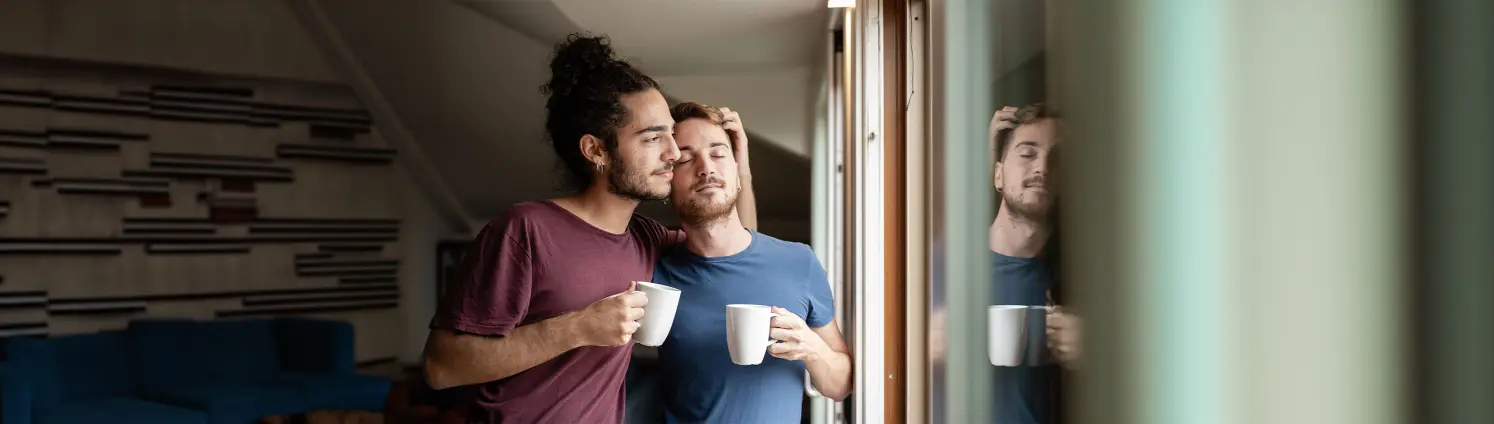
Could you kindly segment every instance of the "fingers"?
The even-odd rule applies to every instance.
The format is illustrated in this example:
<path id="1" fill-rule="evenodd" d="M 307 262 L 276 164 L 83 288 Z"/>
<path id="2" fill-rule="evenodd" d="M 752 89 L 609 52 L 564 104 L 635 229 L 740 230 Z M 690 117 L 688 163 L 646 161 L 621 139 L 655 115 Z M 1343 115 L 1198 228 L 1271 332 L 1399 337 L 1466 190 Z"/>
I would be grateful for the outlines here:
<path id="1" fill-rule="evenodd" d="M 627 311 L 627 321 L 635 321 L 641 318 L 645 315 L 645 309 L 641 308 L 629 308 Z"/>
<path id="2" fill-rule="evenodd" d="M 621 299 L 624 306 L 632 308 L 640 308 L 648 304 L 649 300 L 646 294 L 642 292 L 630 292 L 622 294 Z"/>
<path id="3" fill-rule="evenodd" d="M 779 307 L 773 306 L 771 311 L 779 316 L 772 319 L 772 326 L 776 328 L 790 328 L 807 327 L 807 324 L 797 315 L 785 309 Z"/>
<path id="4" fill-rule="evenodd" d="M 768 352 L 776 356 L 787 354 L 791 352 L 792 348 L 786 343 L 776 343 L 768 346 Z"/>
<path id="5" fill-rule="evenodd" d="M 630 292 L 637 291 L 637 281 L 631 281 L 629 287 L 627 291 Z"/>
<path id="6" fill-rule="evenodd" d="M 775 328 L 770 331 L 769 338 L 785 342 L 796 342 L 801 341 L 800 336 L 794 331 L 785 329 Z"/>
<path id="7" fill-rule="evenodd" d="M 1063 329 L 1070 326 L 1069 315 L 1061 312 L 1048 312 L 1045 322 L 1046 322 L 1046 327 L 1051 330 L 1058 329 Z"/>
<path id="8" fill-rule="evenodd" d="M 741 118 L 738 112 L 734 111 L 729 108 L 722 107 L 717 110 L 721 113 L 724 122 L 723 127 L 731 129 L 741 129 L 742 125 Z"/>

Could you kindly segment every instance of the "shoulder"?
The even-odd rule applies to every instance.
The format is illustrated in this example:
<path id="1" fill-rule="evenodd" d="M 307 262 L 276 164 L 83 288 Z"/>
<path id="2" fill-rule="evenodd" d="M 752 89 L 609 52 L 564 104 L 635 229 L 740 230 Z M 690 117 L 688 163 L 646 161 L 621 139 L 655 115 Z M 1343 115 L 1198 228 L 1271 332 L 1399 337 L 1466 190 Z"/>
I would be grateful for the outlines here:
<path id="1" fill-rule="evenodd" d="M 668 231 L 666 227 L 658 221 L 638 213 L 633 213 L 630 223 L 630 228 L 641 231 L 660 232 Z"/>
<path id="2" fill-rule="evenodd" d="M 629 230 L 634 233 L 641 239 L 645 241 L 649 244 L 657 247 L 661 250 L 669 246 L 682 242 L 684 237 L 682 231 L 678 230 L 672 230 L 661 223 L 653 219 L 640 214 L 635 213 L 632 217 L 629 226 Z"/>
<path id="3" fill-rule="evenodd" d="M 544 228 L 543 222 L 552 221 L 557 216 L 555 206 L 539 201 L 529 201 L 515 204 L 490 218 L 481 230 L 480 236 L 505 236 L 514 237 L 527 235 L 540 228 Z"/>
<path id="4" fill-rule="evenodd" d="M 809 245 L 802 243 L 783 240 L 763 233 L 754 232 L 756 242 L 761 244 L 760 248 L 777 259 L 791 259 L 801 261 L 812 261 L 818 264 L 818 259 L 813 250 Z"/>
<path id="5" fill-rule="evenodd" d="M 544 201 L 527 201 L 514 204 L 495 217 L 493 221 L 499 221 L 499 220 L 525 223 L 530 222 L 548 220 L 559 216 L 559 207 L 551 203 Z"/>

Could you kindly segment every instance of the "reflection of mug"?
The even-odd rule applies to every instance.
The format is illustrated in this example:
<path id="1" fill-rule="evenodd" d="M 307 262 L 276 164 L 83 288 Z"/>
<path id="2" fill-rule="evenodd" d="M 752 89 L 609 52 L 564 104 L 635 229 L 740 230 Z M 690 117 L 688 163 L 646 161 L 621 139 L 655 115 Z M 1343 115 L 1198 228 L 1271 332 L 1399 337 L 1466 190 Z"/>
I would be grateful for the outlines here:
<path id="1" fill-rule="evenodd" d="M 776 342 L 769 338 L 772 318 L 778 316 L 772 312 L 770 306 L 740 304 L 727 305 L 727 342 L 732 362 L 739 365 L 754 365 L 761 364 L 765 356 L 767 347 Z"/>
<path id="2" fill-rule="evenodd" d="M 1024 305 L 995 305 L 988 308 L 988 354 L 990 362 L 996 366 L 1017 366 L 1022 364 L 1028 355 L 1025 349 L 1026 321 L 1029 308 Z"/>
<path id="3" fill-rule="evenodd" d="M 649 282 L 637 282 L 637 290 L 644 293 L 648 299 L 648 303 L 644 308 L 645 312 L 643 317 L 638 320 L 639 327 L 633 335 L 633 340 L 642 345 L 656 347 L 662 344 L 666 339 L 672 326 L 681 293 L 678 289 Z"/>

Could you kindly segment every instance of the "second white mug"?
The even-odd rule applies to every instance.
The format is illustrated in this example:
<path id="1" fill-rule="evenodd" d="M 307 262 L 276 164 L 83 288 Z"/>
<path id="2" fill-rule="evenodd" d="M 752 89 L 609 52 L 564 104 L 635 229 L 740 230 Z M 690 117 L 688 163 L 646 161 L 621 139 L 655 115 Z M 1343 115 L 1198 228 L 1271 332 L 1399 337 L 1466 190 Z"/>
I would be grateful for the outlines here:
<path id="1" fill-rule="evenodd" d="M 778 316 L 771 311 L 770 306 L 743 304 L 726 305 L 727 342 L 732 362 L 739 365 L 757 365 L 762 363 L 768 346 L 776 342 L 769 338 L 772 318 Z"/>

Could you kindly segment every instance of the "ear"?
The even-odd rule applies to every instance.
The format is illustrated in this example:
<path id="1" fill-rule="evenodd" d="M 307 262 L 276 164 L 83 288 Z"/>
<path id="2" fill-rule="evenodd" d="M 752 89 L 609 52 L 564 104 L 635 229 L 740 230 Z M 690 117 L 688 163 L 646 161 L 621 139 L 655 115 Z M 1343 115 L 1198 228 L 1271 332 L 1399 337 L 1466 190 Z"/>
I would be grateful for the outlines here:
<path id="1" fill-rule="evenodd" d="M 1003 164 L 1000 162 L 996 162 L 993 168 L 993 186 L 998 190 L 1002 189 L 1003 183 Z"/>
<path id="2" fill-rule="evenodd" d="M 589 134 L 582 136 L 579 142 L 579 149 L 587 161 L 591 162 L 593 167 L 609 163 L 607 150 L 605 147 L 605 142 L 601 139 Z"/>

